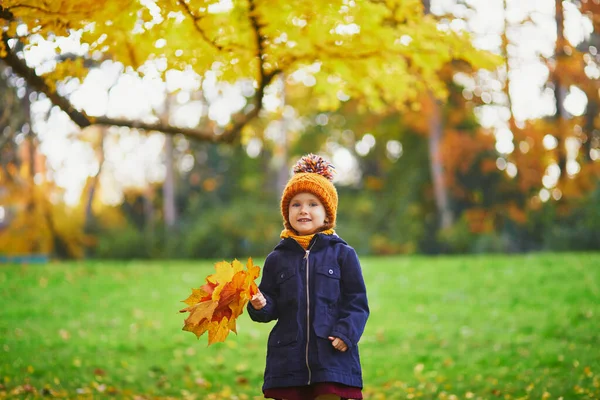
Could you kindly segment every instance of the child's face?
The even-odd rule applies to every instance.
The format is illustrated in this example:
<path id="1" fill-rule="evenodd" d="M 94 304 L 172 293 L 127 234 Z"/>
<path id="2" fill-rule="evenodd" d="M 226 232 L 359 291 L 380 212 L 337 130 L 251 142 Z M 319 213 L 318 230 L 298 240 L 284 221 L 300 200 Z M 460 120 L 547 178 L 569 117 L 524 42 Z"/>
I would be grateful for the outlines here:
<path id="1" fill-rule="evenodd" d="M 299 193 L 290 200 L 289 207 L 289 211 L 288 218 L 291 225 L 300 235 L 307 235 L 315 233 L 319 231 L 325 223 L 326 213 L 325 209 L 318 197 L 310 193 Z"/>

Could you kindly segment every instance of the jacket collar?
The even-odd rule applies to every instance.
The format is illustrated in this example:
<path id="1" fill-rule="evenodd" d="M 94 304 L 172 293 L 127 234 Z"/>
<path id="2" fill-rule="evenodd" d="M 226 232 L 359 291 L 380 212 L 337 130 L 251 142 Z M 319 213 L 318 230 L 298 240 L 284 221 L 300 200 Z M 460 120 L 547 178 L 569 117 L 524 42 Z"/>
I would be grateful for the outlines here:
<path id="1" fill-rule="evenodd" d="M 311 242 L 311 251 L 314 251 L 336 243 L 348 244 L 336 234 L 328 235 L 320 233 L 316 233 L 314 237 Z M 281 240 L 274 250 L 292 250 L 296 251 L 300 249 L 304 251 L 301 245 L 292 238 L 286 238 Z"/>

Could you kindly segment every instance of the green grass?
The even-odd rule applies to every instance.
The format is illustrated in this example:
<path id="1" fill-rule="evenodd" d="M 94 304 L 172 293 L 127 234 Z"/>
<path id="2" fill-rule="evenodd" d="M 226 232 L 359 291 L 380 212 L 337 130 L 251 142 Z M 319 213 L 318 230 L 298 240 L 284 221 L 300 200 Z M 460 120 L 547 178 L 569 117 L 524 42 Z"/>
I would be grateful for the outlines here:
<path id="1" fill-rule="evenodd" d="M 590 254 L 544 254 L 513 256 L 395 257 L 362 259 L 372 312 L 361 345 L 366 399 L 600 399 L 600 253 Z M 193 287 L 198 287 L 213 270 L 213 262 L 138 262 L 95 262 L 21 266 L 0 266 L 0 398 L 50 396 L 72 398 L 142 398 L 260 399 L 267 333 L 272 325 L 252 323 L 245 312 L 238 321 L 238 335 L 231 334 L 225 342 L 208 347 L 205 335 L 197 341 L 193 334 L 181 330 L 184 316 L 177 312 Z"/>

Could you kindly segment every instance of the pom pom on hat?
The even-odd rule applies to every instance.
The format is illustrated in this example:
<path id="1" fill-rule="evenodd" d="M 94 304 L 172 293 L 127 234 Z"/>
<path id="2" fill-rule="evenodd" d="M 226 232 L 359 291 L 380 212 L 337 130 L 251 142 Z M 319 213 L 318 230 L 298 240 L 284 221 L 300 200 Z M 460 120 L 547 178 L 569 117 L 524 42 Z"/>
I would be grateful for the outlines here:
<path id="1" fill-rule="evenodd" d="M 327 223 L 323 226 L 323 230 L 327 229 L 331 229 L 335 227 L 338 202 L 338 198 L 337 191 L 332 182 L 333 176 L 335 172 L 335 167 L 323 158 L 317 155 L 309 154 L 300 158 L 293 169 L 294 174 L 290 179 L 284 189 L 281 200 L 281 213 L 284 220 L 284 225 L 286 229 L 293 230 L 289 220 L 289 205 L 292 198 L 300 193 L 311 193 L 319 198 L 325 209 L 327 216 Z"/>
<path id="2" fill-rule="evenodd" d="M 293 170 L 294 173 L 316 173 L 324 177 L 330 181 L 332 181 L 335 173 L 335 167 L 330 163 L 321 157 L 317 155 L 311 154 L 301 157 L 294 167 Z"/>

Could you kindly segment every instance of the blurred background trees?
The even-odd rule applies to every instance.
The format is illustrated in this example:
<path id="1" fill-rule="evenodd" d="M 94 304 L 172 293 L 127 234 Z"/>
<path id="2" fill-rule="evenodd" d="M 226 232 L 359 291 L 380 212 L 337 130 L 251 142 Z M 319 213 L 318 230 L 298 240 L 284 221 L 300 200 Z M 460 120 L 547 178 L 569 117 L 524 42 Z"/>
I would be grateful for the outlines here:
<path id="1" fill-rule="evenodd" d="M 278 200 L 294 160 L 310 151 L 330 158 L 338 169 L 337 187 L 340 194 L 338 233 L 364 254 L 490 252 L 515 252 L 545 250 L 592 250 L 600 248 L 600 119 L 598 34 L 600 9 L 593 1 L 546 1 L 531 8 L 516 1 L 498 0 L 482 6 L 477 2 L 394 1 L 384 2 L 340 1 L 268 5 L 262 2 L 188 1 L 71 2 L 67 0 L 44 3 L 6 0 L 0 8 L 4 44 L 0 49 L 0 254 L 50 254 L 57 257 L 140 258 L 224 258 L 265 255 L 276 243 L 282 226 Z"/>

